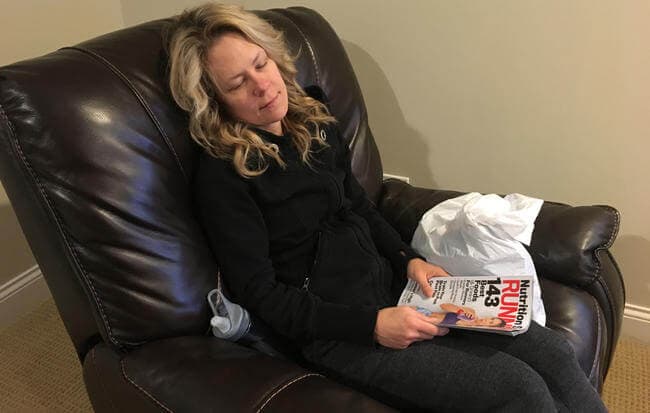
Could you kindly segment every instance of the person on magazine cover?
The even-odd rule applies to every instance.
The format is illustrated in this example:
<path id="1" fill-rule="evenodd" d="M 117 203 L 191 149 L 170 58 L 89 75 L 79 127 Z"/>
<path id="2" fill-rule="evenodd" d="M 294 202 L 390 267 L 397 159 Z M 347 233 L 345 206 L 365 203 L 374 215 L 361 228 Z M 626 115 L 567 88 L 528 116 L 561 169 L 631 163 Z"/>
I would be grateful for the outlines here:
<path id="1" fill-rule="evenodd" d="M 451 303 L 444 303 L 439 306 L 446 312 L 433 312 L 421 307 L 416 308 L 417 311 L 426 315 L 434 324 L 446 326 L 454 325 L 463 326 L 478 326 L 493 327 L 497 328 L 506 326 L 506 322 L 502 319 L 498 317 L 477 317 L 475 310 L 470 307 L 461 307 Z"/>
<path id="2" fill-rule="evenodd" d="M 430 296 L 429 278 L 446 275 L 445 271 L 420 259 L 379 214 L 351 172 L 350 152 L 326 106 L 326 97 L 320 87 L 301 88 L 296 81 L 296 69 L 281 34 L 259 17 L 234 6 L 207 4 L 185 11 L 170 24 L 168 38 L 170 90 L 177 104 L 188 113 L 190 135 L 203 149 L 193 182 L 198 212 L 231 298 L 298 345 L 305 360 L 326 374 L 398 408 L 431 411 L 605 411 L 604 405 L 579 366 L 572 348 L 559 334 L 534 324 L 526 334 L 514 338 L 468 332 L 449 332 L 412 308 L 395 306 L 397 299 L 390 284 L 403 285 L 407 277 L 416 280 Z"/>

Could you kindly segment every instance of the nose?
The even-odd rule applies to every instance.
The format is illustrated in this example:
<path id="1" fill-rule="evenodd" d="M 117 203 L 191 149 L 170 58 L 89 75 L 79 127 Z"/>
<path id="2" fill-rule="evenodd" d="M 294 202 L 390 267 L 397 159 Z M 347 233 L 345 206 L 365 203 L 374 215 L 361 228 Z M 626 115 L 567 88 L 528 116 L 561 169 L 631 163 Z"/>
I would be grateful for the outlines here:
<path id="1" fill-rule="evenodd" d="M 270 85 L 270 81 L 266 76 L 258 74 L 258 75 L 252 77 L 253 89 L 253 94 L 258 97 L 263 97 Z"/>

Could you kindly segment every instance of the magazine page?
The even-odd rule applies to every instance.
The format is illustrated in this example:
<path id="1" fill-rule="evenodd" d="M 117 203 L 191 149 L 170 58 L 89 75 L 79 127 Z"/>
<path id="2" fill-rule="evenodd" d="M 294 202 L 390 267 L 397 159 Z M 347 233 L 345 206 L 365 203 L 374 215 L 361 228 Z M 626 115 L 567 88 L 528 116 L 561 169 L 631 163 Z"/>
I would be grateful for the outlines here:
<path id="1" fill-rule="evenodd" d="M 431 318 L 434 323 L 441 326 L 490 332 L 509 335 L 516 335 L 525 332 L 529 327 L 532 313 L 533 293 L 532 276 L 483 276 L 469 277 L 452 276 L 448 277 L 432 277 L 429 282 L 434 291 L 433 296 L 428 298 L 423 295 L 420 287 L 415 281 L 409 280 L 397 304 L 410 306 Z"/>

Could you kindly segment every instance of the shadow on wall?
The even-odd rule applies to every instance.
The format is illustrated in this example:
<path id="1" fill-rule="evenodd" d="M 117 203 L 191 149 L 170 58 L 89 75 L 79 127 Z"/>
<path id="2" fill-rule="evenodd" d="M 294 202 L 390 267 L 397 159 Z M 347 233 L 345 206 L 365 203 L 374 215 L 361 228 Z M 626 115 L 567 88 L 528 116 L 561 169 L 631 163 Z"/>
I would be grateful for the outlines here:
<path id="1" fill-rule="evenodd" d="M 427 143 L 424 136 L 407 124 L 399 103 L 387 77 L 374 59 L 360 47 L 353 43 L 341 40 L 351 61 L 360 84 L 369 115 L 369 123 L 381 155 L 384 172 L 399 175 L 411 177 L 411 183 L 417 186 L 431 188 L 438 188 L 437 184 L 429 163 L 428 154 L 432 148 Z"/>
<path id="2" fill-rule="evenodd" d="M 612 249 L 612 252 L 621 269 L 624 279 L 626 287 L 626 302 L 643 307 L 650 308 L 650 278 L 642 275 L 647 273 L 650 266 L 650 240 L 637 235 L 623 235 L 618 237 Z"/>

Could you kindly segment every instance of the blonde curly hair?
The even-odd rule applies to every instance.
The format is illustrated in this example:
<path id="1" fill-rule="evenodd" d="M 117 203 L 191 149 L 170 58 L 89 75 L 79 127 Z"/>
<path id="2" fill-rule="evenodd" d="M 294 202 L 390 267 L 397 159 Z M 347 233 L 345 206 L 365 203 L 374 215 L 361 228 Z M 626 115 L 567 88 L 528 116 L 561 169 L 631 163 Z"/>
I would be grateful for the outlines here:
<path id="1" fill-rule="evenodd" d="M 306 95 L 296 81 L 295 57 L 290 54 L 281 33 L 264 20 L 239 6 L 209 3 L 189 9 L 174 18 L 166 30 L 165 41 L 169 59 L 169 85 L 173 98 L 180 107 L 189 113 L 189 130 L 192 138 L 211 155 L 219 158 L 231 160 L 237 172 L 244 177 L 258 176 L 268 169 L 270 159 L 275 160 L 282 168 L 286 166 L 277 146 L 264 141 L 249 125 L 229 116 L 224 105 L 219 102 L 219 93 L 209 74 L 207 62 L 207 52 L 213 43 L 224 33 L 236 33 L 265 50 L 270 59 L 275 62 L 286 85 L 288 98 L 288 112 L 281 122 L 284 131 L 288 132 L 304 163 L 310 165 L 312 140 L 323 146 L 328 145 L 320 136 L 320 125 L 336 121 L 322 103 Z"/>

